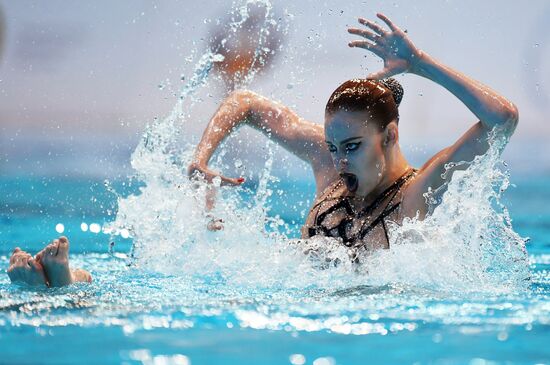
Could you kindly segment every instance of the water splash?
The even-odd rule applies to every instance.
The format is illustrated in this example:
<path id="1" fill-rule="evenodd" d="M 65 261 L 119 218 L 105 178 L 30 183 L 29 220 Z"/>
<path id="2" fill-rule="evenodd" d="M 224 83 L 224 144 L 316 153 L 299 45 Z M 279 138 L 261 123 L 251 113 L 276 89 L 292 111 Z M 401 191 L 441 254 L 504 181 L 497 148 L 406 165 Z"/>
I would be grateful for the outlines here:
<path id="1" fill-rule="evenodd" d="M 369 280 L 374 283 L 397 282 L 446 290 L 507 292 L 527 288 L 529 284 L 528 260 L 525 245 L 526 241 L 513 230 L 509 213 L 501 201 L 502 194 L 509 186 L 509 174 L 500 157 L 507 140 L 503 132 L 495 129 L 489 139 L 490 147 L 487 153 L 476 157 L 471 163 L 448 164 L 444 177 L 457 165 L 469 165 L 463 170 L 455 170 L 448 178 L 449 182 L 436 191 L 427 192 L 426 198 L 432 205 L 432 213 L 422 221 L 415 219 L 406 219 L 401 226 L 393 225 L 390 237 L 391 250 L 378 252 L 366 260 L 369 268 Z"/>
<path id="2" fill-rule="evenodd" d="M 224 232 L 209 232 L 205 228 L 209 219 L 204 210 L 204 204 L 207 186 L 199 182 L 187 180 L 185 169 L 191 161 L 193 147 L 189 146 L 181 152 L 176 146 L 180 129 L 177 124 L 185 123 L 185 104 L 195 92 L 206 85 L 214 63 L 222 61 L 223 57 L 214 49 L 207 52 L 201 57 L 189 82 L 185 85 L 173 110 L 167 117 L 156 120 L 148 126 L 139 144 L 131 157 L 131 163 L 136 172 L 136 178 L 145 184 L 138 195 L 119 197 L 117 218 L 108 229 L 115 234 L 127 230 L 133 239 L 133 263 L 139 267 L 166 273 L 186 273 L 234 283 L 245 283 L 256 286 L 306 287 L 320 281 L 320 275 L 313 275 L 315 267 L 299 245 L 289 245 L 289 240 L 277 229 L 284 224 L 278 216 L 270 217 L 267 201 L 273 192 L 268 186 L 275 178 L 270 174 L 273 158 L 270 142 L 266 148 L 268 155 L 254 198 L 249 201 L 243 201 L 238 190 L 219 187 L 222 197 L 211 214 L 226 221 Z M 264 4 L 266 8 L 265 25 L 258 33 L 258 47 L 262 47 L 267 38 L 265 28 L 271 26 L 273 22 L 270 2 L 263 1 L 247 1 L 237 8 L 237 15 L 229 26 L 232 32 L 237 32 L 249 16 L 248 5 L 252 3 Z M 243 85 L 252 82 L 255 70 L 238 82 Z M 226 152 L 222 149 L 213 167 L 223 167 L 222 158 Z M 344 275 L 349 272 L 344 264 L 335 269 Z M 326 273 L 325 279 L 334 281 L 338 275 Z M 253 53 L 261 63 L 262 51 Z M 331 255 L 323 254 L 329 262 L 334 259 Z M 308 275 L 312 279 L 304 280 Z"/>
<path id="3" fill-rule="evenodd" d="M 209 219 L 204 208 L 207 185 L 187 179 L 186 168 L 191 161 L 193 146 L 188 146 L 182 150 L 177 146 L 177 138 L 185 121 L 185 113 L 190 97 L 198 90 L 208 86 L 208 78 L 214 63 L 222 61 L 223 57 L 211 49 L 201 57 L 190 80 L 181 91 L 178 101 L 170 114 L 148 126 L 131 159 L 137 178 L 144 183 L 139 194 L 119 199 L 117 217 L 110 229 L 115 233 L 127 230 L 133 238 L 133 263 L 140 268 L 166 273 L 175 273 L 191 279 L 197 277 L 235 287 L 281 289 L 304 288 L 339 289 L 366 284 L 380 286 L 395 283 L 436 290 L 501 292 L 525 287 L 529 276 L 523 239 L 513 231 L 508 213 L 500 201 L 501 194 L 508 186 L 508 174 L 500 168 L 500 152 L 507 141 L 494 135 L 489 152 L 473 161 L 466 170 L 454 172 L 452 180 L 441 190 L 428 194 L 428 199 L 439 204 L 423 222 L 416 219 L 405 220 L 402 226 L 394 225 L 391 230 L 391 250 L 378 252 L 363 259 L 362 267 L 351 263 L 349 250 L 334 239 L 317 237 L 310 240 L 291 241 L 282 233 L 286 223 L 271 214 L 267 201 L 272 192 L 270 185 L 275 179 L 270 172 L 273 160 L 271 143 L 267 145 L 268 156 L 253 199 L 244 199 L 237 188 L 218 187 L 221 193 L 212 215 L 225 221 L 225 230 L 211 233 L 205 228 Z M 239 16 L 229 27 L 235 32 L 246 21 L 248 0 L 244 6 L 237 7 Z M 212 167 L 223 168 L 223 147 Z M 253 72 L 242 80 L 244 85 L 249 84 L 254 76 Z M 260 45 L 265 34 L 259 32 Z"/>

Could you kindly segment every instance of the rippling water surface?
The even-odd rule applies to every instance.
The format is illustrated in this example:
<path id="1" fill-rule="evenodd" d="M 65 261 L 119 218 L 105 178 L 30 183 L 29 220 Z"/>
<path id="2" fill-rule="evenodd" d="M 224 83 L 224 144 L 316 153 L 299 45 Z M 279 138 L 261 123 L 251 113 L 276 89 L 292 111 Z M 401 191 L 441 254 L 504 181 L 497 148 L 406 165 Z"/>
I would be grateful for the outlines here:
<path id="1" fill-rule="evenodd" d="M 72 238 L 72 264 L 90 269 L 94 277 L 92 284 L 49 290 L 39 290 L 10 285 L 7 275 L 0 276 L 0 335 L 3 358 L 16 363 L 34 363 L 28 353 L 48 354 L 40 362 L 92 363 L 164 363 L 299 363 L 305 358 L 306 363 L 355 363 L 372 360 L 388 363 L 505 363 L 524 364 L 547 363 L 550 355 L 545 343 L 549 340 L 550 308 L 550 256 L 547 221 L 550 216 L 540 199 L 547 198 L 548 177 L 517 181 L 517 187 L 509 189 L 504 198 L 510 209 L 516 232 L 532 238 L 528 244 L 530 281 L 527 286 L 505 290 L 496 282 L 494 291 L 487 287 L 462 290 L 388 281 L 384 284 L 370 285 L 368 276 L 354 271 L 320 270 L 312 263 L 302 278 L 294 269 L 305 264 L 297 256 L 283 263 L 270 261 L 280 256 L 273 254 L 264 261 L 262 256 L 246 264 L 247 257 L 218 258 L 214 245 L 220 245 L 226 257 L 231 251 L 214 235 L 199 249 L 171 257 L 153 243 L 147 248 L 153 252 L 145 262 L 170 262 L 167 270 L 151 269 L 129 258 L 131 240 L 115 237 L 110 249 L 110 235 L 82 231 L 81 222 L 104 224 L 115 202 L 100 182 L 41 179 L 2 179 L 2 190 L 8 192 L 1 203 L 9 208 L 2 211 L 0 265 L 6 269 L 10 248 L 16 243 L 32 252 L 37 250 L 46 238 L 55 237 L 55 224 L 64 223 L 66 235 Z M 55 203 L 58 190 L 75 193 L 62 201 L 70 201 L 80 216 L 64 211 Z M 230 239 L 235 253 L 243 253 L 253 249 L 243 242 L 244 250 L 235 239 Z M 96 212 L 89 208 L 89 198 L 104 196 Z M 200 252 L 206 257 L 197 264 L 186 260 Z M 302 184 L 301 195 L 311 194 L 311 187 Z M 287 212 L 284 221 L 301 218 L 297 212 L 294 217 Z M 88 193 L 69 188 L 88 185 Z M 278 275 L 293 275 L 293 282 Z M 19 197 L 25 197 L 25 204 L 18 204 Z M 273 218 L 279 212 L 273 211 L 268 214 Z M 211 261 L 213 267 L 202 267 Z M 297 227 L 290 227 L 296 236 Z M 257 265 L 264 262 L 264 270 Z"/>

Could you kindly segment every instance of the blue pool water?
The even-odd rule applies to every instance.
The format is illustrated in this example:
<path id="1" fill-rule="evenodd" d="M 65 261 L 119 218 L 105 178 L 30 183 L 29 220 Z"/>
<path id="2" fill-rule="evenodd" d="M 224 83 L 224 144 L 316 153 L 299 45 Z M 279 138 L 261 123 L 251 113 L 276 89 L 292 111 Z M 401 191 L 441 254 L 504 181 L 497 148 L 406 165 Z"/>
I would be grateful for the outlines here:
<path id="1" fill-rule="evenodd" d="M 83 230 L 80 223 L 104 223 L 115 219 L 117 201 L 102 181 L 80 178 L 3 177 L 0 181 L 0 266 L 4 273 L 10 251 L 15 244 L 34 253 L 48 240 L 57 236 L 56 225 L 62 222 L 71 241 L 72 265 L 87 268 L 95 276 L 92 284 L 50 290 L 23 288 L 10 284 L 6 273 L 0 275 L 0 354 L 2 363 L 187 364 L 233 364 L 254 363 L 277 364 L 341 364 L 374 363 L 397 364 L 537 364 L 550 362 L 550 272 L 550 213 L 546 204 L 550 197 L 550 176 L 511 177 L 516 186 L 509 189 L 502 200 L 509 208 L 515 231 L 528 238 L 530 283 L 527 287 L 507 291 L 486 289 L 464 291 L 389 281 L 375 286 L 351 271 L 348 280 L 328 279 L 323 270 L 314 269 L 293 278 L 304 283 L 290 283 L 279 277 L 288 263 L 265 262 L 266 272 L 252 264 L 248 267 L 236 257 L 237 266 L 225 265 L 213 270 L 189 262 L 194 254 L 190 252 L 177 256 L 182 269 L 158 270 L 152 258 L 127 266 L 132 240 Z M 279 184 L 273 190 L 281 189 L 294 201 L 311 197 L 313 187 L 305 183 Z M 300 212 L 275 206 L 268 216 L 279 216 L 286 222 L 301 221 Z M 116 180 L 109 185 L 124 196 L 137 192 L 140 184 Z M 221 262 L 207 241 L 202 243 L 207 247 L 198 252 L 212 256 L 212 262 Z M 250 249 L 245 243 L 231 240 L 229 227 L 227 236 L 236 252 L 243 254 L 238 245 Z M 290 236 L 297 236 L 298 225 L 290 225 Z M 160 245 L 155 255 L 165 256 Z"/>

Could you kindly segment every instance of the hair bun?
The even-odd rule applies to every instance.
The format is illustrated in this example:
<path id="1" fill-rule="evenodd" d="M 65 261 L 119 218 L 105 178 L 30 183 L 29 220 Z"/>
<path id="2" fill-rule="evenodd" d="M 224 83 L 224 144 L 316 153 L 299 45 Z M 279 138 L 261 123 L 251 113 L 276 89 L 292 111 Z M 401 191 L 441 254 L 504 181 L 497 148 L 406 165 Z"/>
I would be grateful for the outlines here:
<path id="1" fill-rule="evenodd" d="M 399 106 L 402 100 L 404 94 L 404 90 L 402 86 L 396 79 L 392 78 L 389 78 L 381 80 L 378 81 L 392 92 L 392 95 L 397 106 Z"/>

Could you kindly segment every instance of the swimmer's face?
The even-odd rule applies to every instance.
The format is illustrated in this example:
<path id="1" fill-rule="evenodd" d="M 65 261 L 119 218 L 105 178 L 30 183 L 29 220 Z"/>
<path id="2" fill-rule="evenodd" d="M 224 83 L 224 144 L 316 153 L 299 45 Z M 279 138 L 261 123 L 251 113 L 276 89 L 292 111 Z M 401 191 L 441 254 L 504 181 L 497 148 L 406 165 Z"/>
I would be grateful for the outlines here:
<path id="1" fill-rule="evenodd" d="M 349 191 L 355 195 L 366 196 L 382 181 L 386 163 L 384 141 L 384 133 L 373 123 L 368 120 L 368 114 L 364 112 L 354 112 L 338 111 L 327 116 L 325 123 L 325 137 L 327 146 L 332 156 L 334 165 L 337 171 L 343 179 Z"/>

